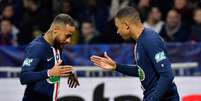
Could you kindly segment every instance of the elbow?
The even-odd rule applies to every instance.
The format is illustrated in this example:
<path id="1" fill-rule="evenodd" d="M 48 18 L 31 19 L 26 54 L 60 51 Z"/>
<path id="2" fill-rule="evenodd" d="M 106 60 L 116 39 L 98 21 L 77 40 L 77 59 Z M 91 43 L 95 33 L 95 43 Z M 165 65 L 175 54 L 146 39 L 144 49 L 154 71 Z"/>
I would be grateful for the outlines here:
<path id="1" fill-rule="evenodd" d="M 174 77 L 175 76 L 171 76 L 169 80 L 169 84 L 173 83 Z"/>
<path id="2" fill-rule="evenodd" d="M 174 76 L 170 76 L 170 81 L 173 82 L 174 78 Z"/>
<path id="3" fill-rule="evenodd" d="M 167 84 L 171 84 L 173 81 L 174 77 L 172 76 L 171 76 L 167 77 L 166 81 L 167 79 Z"/>
<path id="4" fill-rule="evenodd" d="M 173 82 L 174 76 L 172 72 L 171 73 L 167 73 L 167 76 L 168 80 L 170 83 Z"/>
<path id="5" fill-rule="evenodd" d="M 26 84 L 25 75 L 26 74 L 22 73 L 20 75 L 20 82 L 23 86 L 24 85 Z"/>
<path id="6" fill-rule="evenodd" d="M 164 80 L 169 84 L 173 82 L 174 78 L 173 74 L 171 73 L 164 73 L 162 74 L 161 75 L 162 79 Z"/>

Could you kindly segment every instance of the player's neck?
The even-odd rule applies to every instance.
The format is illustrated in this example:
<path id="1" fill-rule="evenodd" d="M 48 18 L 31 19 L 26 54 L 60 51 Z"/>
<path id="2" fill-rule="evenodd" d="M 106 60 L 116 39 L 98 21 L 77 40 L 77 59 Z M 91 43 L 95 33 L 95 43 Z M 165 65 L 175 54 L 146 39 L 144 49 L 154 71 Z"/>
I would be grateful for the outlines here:
<path id="1" fill-rule="evenodd" d="M 131 32 L 132 36 L 131 37 L 135 40 L 137 41 L 142 33 L 144 29 L 143 25 L 138 25 L 140 26 L 135 26 L 134 29 L 133 27 Z"/>
<path id="2" fill-rule="evenodd" d="M 45 33 L 44 38 L 46 42 L 52 46 L 53 46 L 53 39 L 51 33 L 49 31 Z"/>

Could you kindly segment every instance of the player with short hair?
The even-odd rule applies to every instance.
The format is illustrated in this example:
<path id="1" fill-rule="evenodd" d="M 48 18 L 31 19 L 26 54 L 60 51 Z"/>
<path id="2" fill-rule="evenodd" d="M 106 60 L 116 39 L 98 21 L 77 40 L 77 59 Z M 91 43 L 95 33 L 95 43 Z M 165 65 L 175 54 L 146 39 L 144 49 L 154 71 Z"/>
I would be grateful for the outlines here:
<path id="1" fill-rule="evenodd" d="M 69 87 L 77 87 L 79 84 L 77 77 L 71 72 L 73 71 L 72 66 L 67 65 L 63 65 L 67 63 L 62 63 L 61 55 L 61 51 L 64 46 L 65 45 L 70 43 L 72 34 L 75 30 L 75 23 L 73 19 L 69 15 L 65 14 L 58 14 L 54 19 L 48 31 L 42 36 L 40 36 L 36 38 L 26 47 L 25 54 L 25 59 L 23 63 L 22 68 L 20 75 L 20 80 L 22 84 L 26 84 L 27 86 L 24 94 L 23 101 L 56 101 L 58 96 L 58 92 L 60 77 L 69 77 L 68 81 Z"/>
<path id="2" fill-rule="evenodd" d="M 138 11 L 134 8 L 130 7 L 126 7 L 120 10 L 119 10 L 115 17 L 115 24 L 117 28 L 117 32 L 124 40 L 131 38 L 137 41 L 136 42 L 136 43 L 134 51 L 136 64 L 135 65 L 131 65 L 119 64 L 117 63 L 108 56 L 106 52 L 105 51 L 104 57 L 97 56 L 93 55 L 91 58 L 91 60 L 95 65 L 107 70 L 115 70 L 124 74 L 131 76 L 138 76 L 141 82 L 144 96 L 143 101 L 179 101 L 179 96 L 177 90 L 177 88 L 173 80 L 174 78 L 171 67 L 171 64 L 169 60 L 166 47 L 163 41 L 160 37 L 159 34 L 148 28 L 145 28 L 142 23 L 140 19 Z"/>

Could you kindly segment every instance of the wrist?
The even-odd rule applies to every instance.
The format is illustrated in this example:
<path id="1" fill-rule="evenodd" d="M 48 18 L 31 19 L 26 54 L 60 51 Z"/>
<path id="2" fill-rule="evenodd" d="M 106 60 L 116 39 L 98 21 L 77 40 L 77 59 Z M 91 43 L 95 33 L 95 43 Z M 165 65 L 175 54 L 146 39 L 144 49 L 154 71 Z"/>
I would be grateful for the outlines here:
<path id="1" fill-rule="evenodd" d="M 112 70 L 115 71 L 117 67 L 117 64 L 115 62 Z"/>
<path id="2" fill-rule="evenodd" d="M 119 68 L 120 70 L 122 66 L 120 66 L 122 65 L 117 63 L 116 66 L 115 71 L 119 71 Z"/>

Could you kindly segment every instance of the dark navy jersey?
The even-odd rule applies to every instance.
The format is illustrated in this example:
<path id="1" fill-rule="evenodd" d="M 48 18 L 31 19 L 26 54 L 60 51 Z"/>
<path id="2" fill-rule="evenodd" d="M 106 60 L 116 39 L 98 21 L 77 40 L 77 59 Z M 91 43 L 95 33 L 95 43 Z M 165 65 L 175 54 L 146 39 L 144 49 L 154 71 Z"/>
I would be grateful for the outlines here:
<path id="1" fill-rule="evenodd" d="M 141 34 L 138 39 L 134 49 L 136 65 L 131 65 L 117 64 L 117 68 L 116 71 L 123 73 L 130 76 L 135 76 L 139 77 L 140 80 L 142 85 L 142 89 L 144 90 L 144 98 L 145 101 L 171 101 L 173 100 L 166 100 L 171 97 L 175 97 L 176 100 L 173 101 L 180 101 L 179 100 L 179 98 L 176 85 L 173 81 L 174 77 L 172 72 L 170 60 L 169 60 L 166 47 L 163 41 L 158 34 L 150 29 L 146 28 L 145 27 L 143 31 Z M 145 100 L 145 99 L 149 99 L 147 100 Z"/>
<path id="2" fill-rule="evenodd" d="M 22 68 L 20 75 L 20 80 L 22 84 L 26 84 L 27 86 L 24 94 L 23 101 L 56 101 L 56 99 L 58 95 L 58 89 L 60 77 L 52 77 L 48 78 L 48 72 L 47 74 L 48 69 L 52 68 L 61 58 L 60 57 L 60 51 L 52 47 L 46 42 L 42 36 L 40 36 L 35 39 L 26 47 L 25 54 L 25 58 L 23 63 Z"/>

